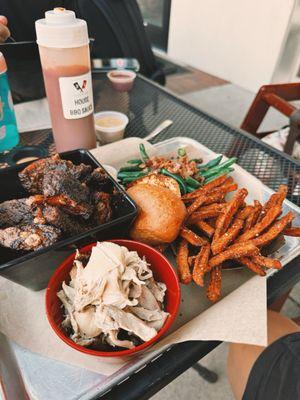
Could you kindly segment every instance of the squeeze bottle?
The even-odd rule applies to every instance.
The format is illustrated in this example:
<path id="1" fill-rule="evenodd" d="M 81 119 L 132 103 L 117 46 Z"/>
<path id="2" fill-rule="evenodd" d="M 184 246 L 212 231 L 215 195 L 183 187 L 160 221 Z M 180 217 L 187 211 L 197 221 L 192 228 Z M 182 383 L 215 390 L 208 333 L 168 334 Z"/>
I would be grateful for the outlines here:
<path id="1" fill-rule="evenodd" d="M 0 152 L 4 151 L 9 150 L 15 146 L 19 143 L 19 135 L 17 127 L 15 114 L 13 105 L 12 98 L 7 75 L 7 67 L 5 59 L 2 53 L 0 51 Z"/>
<path id="2" fill-rule="evenodd" d="M 35 25 L 46 91 L 50 112 L 56 151 L 61 152 L 80 148 L 89 149 L 96 147 L 96 139 L 93 114 L 94 110 L 88 33 L 86 21 L 76 18 L 75 12 L 62 8 L 55 8 L 45 13 L 45 18 L 36 21 Z"/>

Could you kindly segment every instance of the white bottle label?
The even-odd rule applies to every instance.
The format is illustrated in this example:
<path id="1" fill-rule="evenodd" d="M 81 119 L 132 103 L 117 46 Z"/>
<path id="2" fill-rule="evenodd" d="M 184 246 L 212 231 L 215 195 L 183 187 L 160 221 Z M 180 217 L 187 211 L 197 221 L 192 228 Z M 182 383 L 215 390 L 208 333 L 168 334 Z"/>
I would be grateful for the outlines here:
<path id="1" fill-rule="evenodd" d="M 83 75 L 68 77 L 59 77 L 59 83 L 64 117 L 67 119 L 79 119 L 87 116 L 94 112 L 93 98 L 92 85 L 91 73 L 89 72 Z"/>

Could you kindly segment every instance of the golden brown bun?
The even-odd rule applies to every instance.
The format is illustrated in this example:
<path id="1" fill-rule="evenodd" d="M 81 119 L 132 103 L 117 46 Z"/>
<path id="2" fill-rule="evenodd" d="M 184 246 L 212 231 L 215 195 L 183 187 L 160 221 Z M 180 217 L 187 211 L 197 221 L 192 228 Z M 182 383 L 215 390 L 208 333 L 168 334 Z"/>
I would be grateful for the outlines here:
<path id="1" fill-rule="evenodd" d="M 135 201 L 139 208 L 139 213 L 134 223 L 130 232 L 130 237 L 135 240 L 143 242 L 152 245 L 157 245 L 165 243 L 170 243 L 175 240 L 179 233 L 182 224 L 186 215 L 186 209 L 184 204 L 179 197 L 167 188 L 146 184 L 139 184 L 132 187 L 127 190 L 129 196 Z"/>
<path id="2" fill-rule="evenodd" d="M 138 179 L 129 184 L 127 187 L 128 188 L 132 187 L 138 184 L 146 184 L 153 185 L 161 187 L 164 187 L 170 190 L 176 195 L 180 198 L 181 198 L 181 194 L 179 185 L 176 180 L 170 177 L 164 175 L 152 173 Z"/>

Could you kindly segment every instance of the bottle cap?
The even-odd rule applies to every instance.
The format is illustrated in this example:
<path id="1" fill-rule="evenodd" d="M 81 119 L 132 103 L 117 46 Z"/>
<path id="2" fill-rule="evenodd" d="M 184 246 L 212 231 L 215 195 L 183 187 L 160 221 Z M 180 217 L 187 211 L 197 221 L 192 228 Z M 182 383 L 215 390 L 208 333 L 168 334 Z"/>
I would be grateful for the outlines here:
<path id="1" fill-rule="evenodd" d="M 4 57 L 1 51 L 0 54 L 0 74 L 2 74 L 6 72 L 7 70 L 7 65 Z"/>
<path id="2" fill-rule="evenodd" d="M 57 48 L 71 48 L 80 47 L 89 44 L 87 25 L 85 21 L 81 19 L 77 19 L 75 14 L 73 11 L 58 7 L 52 10 L 45 12 L 45 18 L 36 21 L 35 24 L 38 45 L 46 47 Z"/>

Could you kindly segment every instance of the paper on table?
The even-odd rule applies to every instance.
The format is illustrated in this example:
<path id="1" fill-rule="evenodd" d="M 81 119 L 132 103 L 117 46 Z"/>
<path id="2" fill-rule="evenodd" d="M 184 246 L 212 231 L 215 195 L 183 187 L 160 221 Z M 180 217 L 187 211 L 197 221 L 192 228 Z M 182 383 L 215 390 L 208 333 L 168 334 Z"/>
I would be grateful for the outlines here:
<path id="1" fill-rule="evenodd" d="M 48 105 L 47 98 L 42 99 L 18 104 L 14 106 L 15 110 L 18 128 L 20 132 L 25 132 L 51 128 L 51 123 Z"/>
<path id="2" fill-rule="evenodd" d="M 208 308 L 208 301 L 205 295 L 205 291 L 193 284 L 186 286 L 182 285 L 182 302 L 178 316 L 172 328 L 171 334 L 164 339 L 149 351 L 175 343 L 190 340 L 218 340 L 263 345 L 267 344 L 266 319 L 266 278 L 254 277 L 246 270 L 236 270 L 234 271 L 224 271 L 222 292 L 226 297 L 216 304 Z M 118 370 L 126 364 L 128 360 L 122 360 L 102 359 L 82 354 L 70 348 L 57 338 L 50 327 L 45 316 L 44 301 L 44 292 L 33 292 L 3 278 L 0 278 L 0 330 L 18 344 L 32 351 L 59 361 L 72 364 L 105 375 L 110 375 Z M 116 161 L 112 164 L 116 167 L 128 159 L 136 156 L 136 152 L 141 139 L 131 138 L 111 145 L 101 147 L 93 151 L 94 156 L 98 158 L 100 162 L 110 164 L 112 159 Z M 250 177 L 246 184 L 250 190 L 254 189 Z M 147 149 L 151 152 L 151 145 L 147 144 Z"/>
<path id="3" fill-rule="evenodd" d="M 117 371 L 129 361 L 127 360 L 113 359 L 107 360 L 83 354 L 72 349 L 59 339 L 53 331 L 48 322 L 45 313 L 44 299 L 45 291 L 33 292 L 1 277 L 0 282 L 0 331 L 22 347 L 45 356 L 108 376 Z M 165 338 L 151 350 L 157 349 L 166 345 L 191 340 L 216 340 L 248 343 L 260 345 L 266 345 L 266 307 L 265 303 L 266 295 L 266 278 L 254 277 L 219 302 Z M 173 326 L 180 325 L 180 317 Z M 255 321 L 255 324 L 249 324 L 249 321 Z M 187 303 L 185 308 L 189 308 Z"/>

